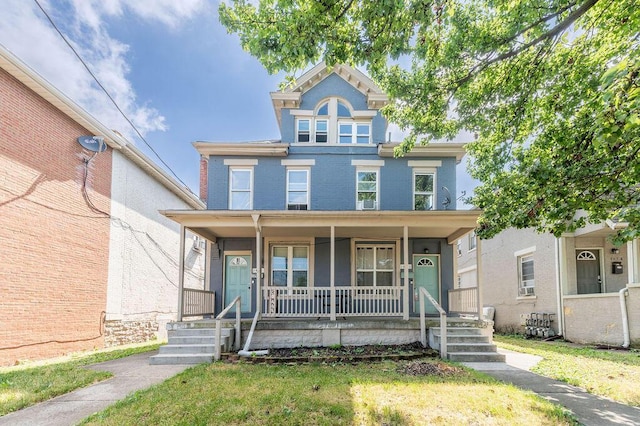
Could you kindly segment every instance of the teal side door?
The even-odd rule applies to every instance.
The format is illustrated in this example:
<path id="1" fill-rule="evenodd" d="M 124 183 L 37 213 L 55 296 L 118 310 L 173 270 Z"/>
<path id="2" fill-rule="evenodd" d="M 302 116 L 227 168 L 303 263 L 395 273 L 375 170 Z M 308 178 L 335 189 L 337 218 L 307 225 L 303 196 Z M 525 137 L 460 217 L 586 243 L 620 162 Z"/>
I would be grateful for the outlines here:
<path id="1" fill-rule="evenodd" d="M 241 298 L 241 312 L 251 312 L 251 255 L 225 254 L 225 280 L 224 303 L 223 309 L 239 295 Z M 233 308 L 231 312 L 236 312 Z"/>
<path id="2" fill-rule="evenodd" d="M 426 254 L 422 255 L 413 255 L 414 295 L 414 299 L 413 310 L 415 313 L 419 312 L 419 288 L 425 288 L 438 303 L 440 303 L 440 278 L 439 255 L 433 255 Z M 438 312 L 432 304 L 427 300 L 425 300 L 425 312 L 428 314 L 437 314 Z"/>

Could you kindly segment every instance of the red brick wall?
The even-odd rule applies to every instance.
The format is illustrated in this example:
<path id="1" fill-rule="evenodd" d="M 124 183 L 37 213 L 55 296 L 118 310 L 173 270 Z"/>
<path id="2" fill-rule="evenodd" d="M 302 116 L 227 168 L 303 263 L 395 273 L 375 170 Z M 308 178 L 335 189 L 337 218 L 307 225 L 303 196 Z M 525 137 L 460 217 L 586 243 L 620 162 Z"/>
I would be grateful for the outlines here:
<path id="1" fill-rule="evenodd" d="M 0 68 L 0 365 L 9 365 L 25 359 L 40 359 L 103 346 L 103 327 L 108 271 L 109 219 L 89 208 L 83 196 L 82 185 L 85 167 L 80 155 L 88 155 L 76 141 L 77 137 L 90 133 Z M 110 211 L 111 153 L 110 148 L 90 161 L 87 193 L 95 206 L 106 213 Z"/>

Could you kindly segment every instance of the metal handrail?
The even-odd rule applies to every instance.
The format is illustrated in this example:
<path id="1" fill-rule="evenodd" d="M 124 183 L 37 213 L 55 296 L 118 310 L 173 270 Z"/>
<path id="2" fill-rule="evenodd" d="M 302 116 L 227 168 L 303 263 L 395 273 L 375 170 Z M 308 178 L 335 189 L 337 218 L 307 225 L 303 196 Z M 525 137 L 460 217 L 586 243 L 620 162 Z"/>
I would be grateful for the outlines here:
<path id="1" fill-rule="evenodd" d="M 447 359 L 447 331 L 446 312 L 424 287 L 419 287 L 420 320 L 421 342 L 424 348 L 427 346 L 425 310 L 424 302 L 426 297 L 440 314 L 440 327 L 441 331 L 440 342 L 440 355 L 442 359 Z"/>
<path id="2" fill-rule="evenodd" d="M 222 322 L 225 316 L 235 304 L 236 308 L 235 330 L 234 349 L 237 350 L 240 348 L 241 332 L 241 297 L 237 296 L 233 301 L 228 304 L 225 308 L 215 319 L 216 323 L 215 336 L 214 359 L 216 361 L 220 360 L 221 356 L 221 342 Z"/>

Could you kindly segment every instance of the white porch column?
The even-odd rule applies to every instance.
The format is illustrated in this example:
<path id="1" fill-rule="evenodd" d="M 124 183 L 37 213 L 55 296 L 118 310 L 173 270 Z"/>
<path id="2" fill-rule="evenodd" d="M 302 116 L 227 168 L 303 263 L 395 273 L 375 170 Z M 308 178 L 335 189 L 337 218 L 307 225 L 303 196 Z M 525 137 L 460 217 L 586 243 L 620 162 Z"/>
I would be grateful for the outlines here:
<path id="1" fill-rule="evenodd" d="M 476 242 L 476 272 L 477 294 L 477 299 L 478 319 L 483 321 L 483 304 L 482 289 L 483 285 L 482 268 L 481 243 L 481 239 L 477 236 L 475 236 Z"/>
<path id="2" fill-rule="evenodd" d="M 411 262 L 409 258 L 408 228 L 409 227 L 405 225 L 403 228 L 403 267 L 404 273 L 403 284 L 404 288 L 403 299 L 403 320 L 409 320 L 409 302 L 410 298 L 409 277 L 409 266 Z"/>
<path id="3" fill-rule="evenodd" d="M 331 305 L 330 320 L 332 321 L 336 321 L 336 300 L 335 277 L 335 226 L 332 225 L 330 229 L 330 307 Z"/>
<path id="4" fill-rule="evenodd" d="M 565 289 L 564 280 L 566 269 L 566 261 L 565 254 L 566 248 L 565 241 L 565 237 L 556 238 L 555 251 L 556 282 L 557 302 L 557 322 L 558 334 L 564 335 L 564 320 L 563 303 L 564 287 Z"/>
<path id="5" fill-rule="evenodd" d="M 628 279 L 628 283 L 636 283 L 640 282 L 640 271 L 638 247 L 638 240 L 637 239 L 627 242 L 627 259 Z"/>
<path id="6" fill-rule="evenodd" d="M 261 228 L 258 227 L 256 230 L 256 293 L 256 310 L 258 313 L 259 320 L 261 316 L 263 302 L 263 297 L 261 289 L 262 285 L 262 245 Z"/>
<path id="7" fill-rule="evenodd" d="M 184 263 L 185 239 L 185 229 L 184 225 L 180 225 L 179 257 L 179 266 L 178 289 L 178 312 L 177 319 L 180 323 L 183 318 L 183 300 L 184 278 L 184 273 L 185 267 Z"/>

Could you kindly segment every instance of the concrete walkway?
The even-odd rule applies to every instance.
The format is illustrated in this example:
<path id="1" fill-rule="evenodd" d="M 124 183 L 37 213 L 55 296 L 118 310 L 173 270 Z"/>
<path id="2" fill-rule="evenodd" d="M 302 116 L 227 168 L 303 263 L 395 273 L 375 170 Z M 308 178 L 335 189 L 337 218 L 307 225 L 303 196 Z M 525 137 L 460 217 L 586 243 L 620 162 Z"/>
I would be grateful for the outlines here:
<path id="1" fill-rule="evenodd" d="M 640 425 L 640 409 L 590 394 L 583 389 L 558 381 L 537 375 L 528 371 L 540 361 L 540 357 L 499 349 L 498 351 L 506 355 L 506 363 L 463 363 L 464 365 L 487 374 L 501 381 L 512 384 L 522 389 L 530 390 L 541 396 L 570 410 L 581 424 L 588 426 L 628 425 Z"/>
<path id="2" fill-rule="evenodd" d="M 144 389 L 161 382 L 181 372 L 193 365 L 149 365 L 149 356 L 154 355 L 158 352 L 154 351 L 92 365 L 87 367 L 94 370 L 111 372 L 115 375 L 109 379 L 38 404 L 10 414 L 0 417 L 0 425 L 30 425 L 65 426 L 74 425 L 90 415 L 102 410 L 138 390 Z"/>

